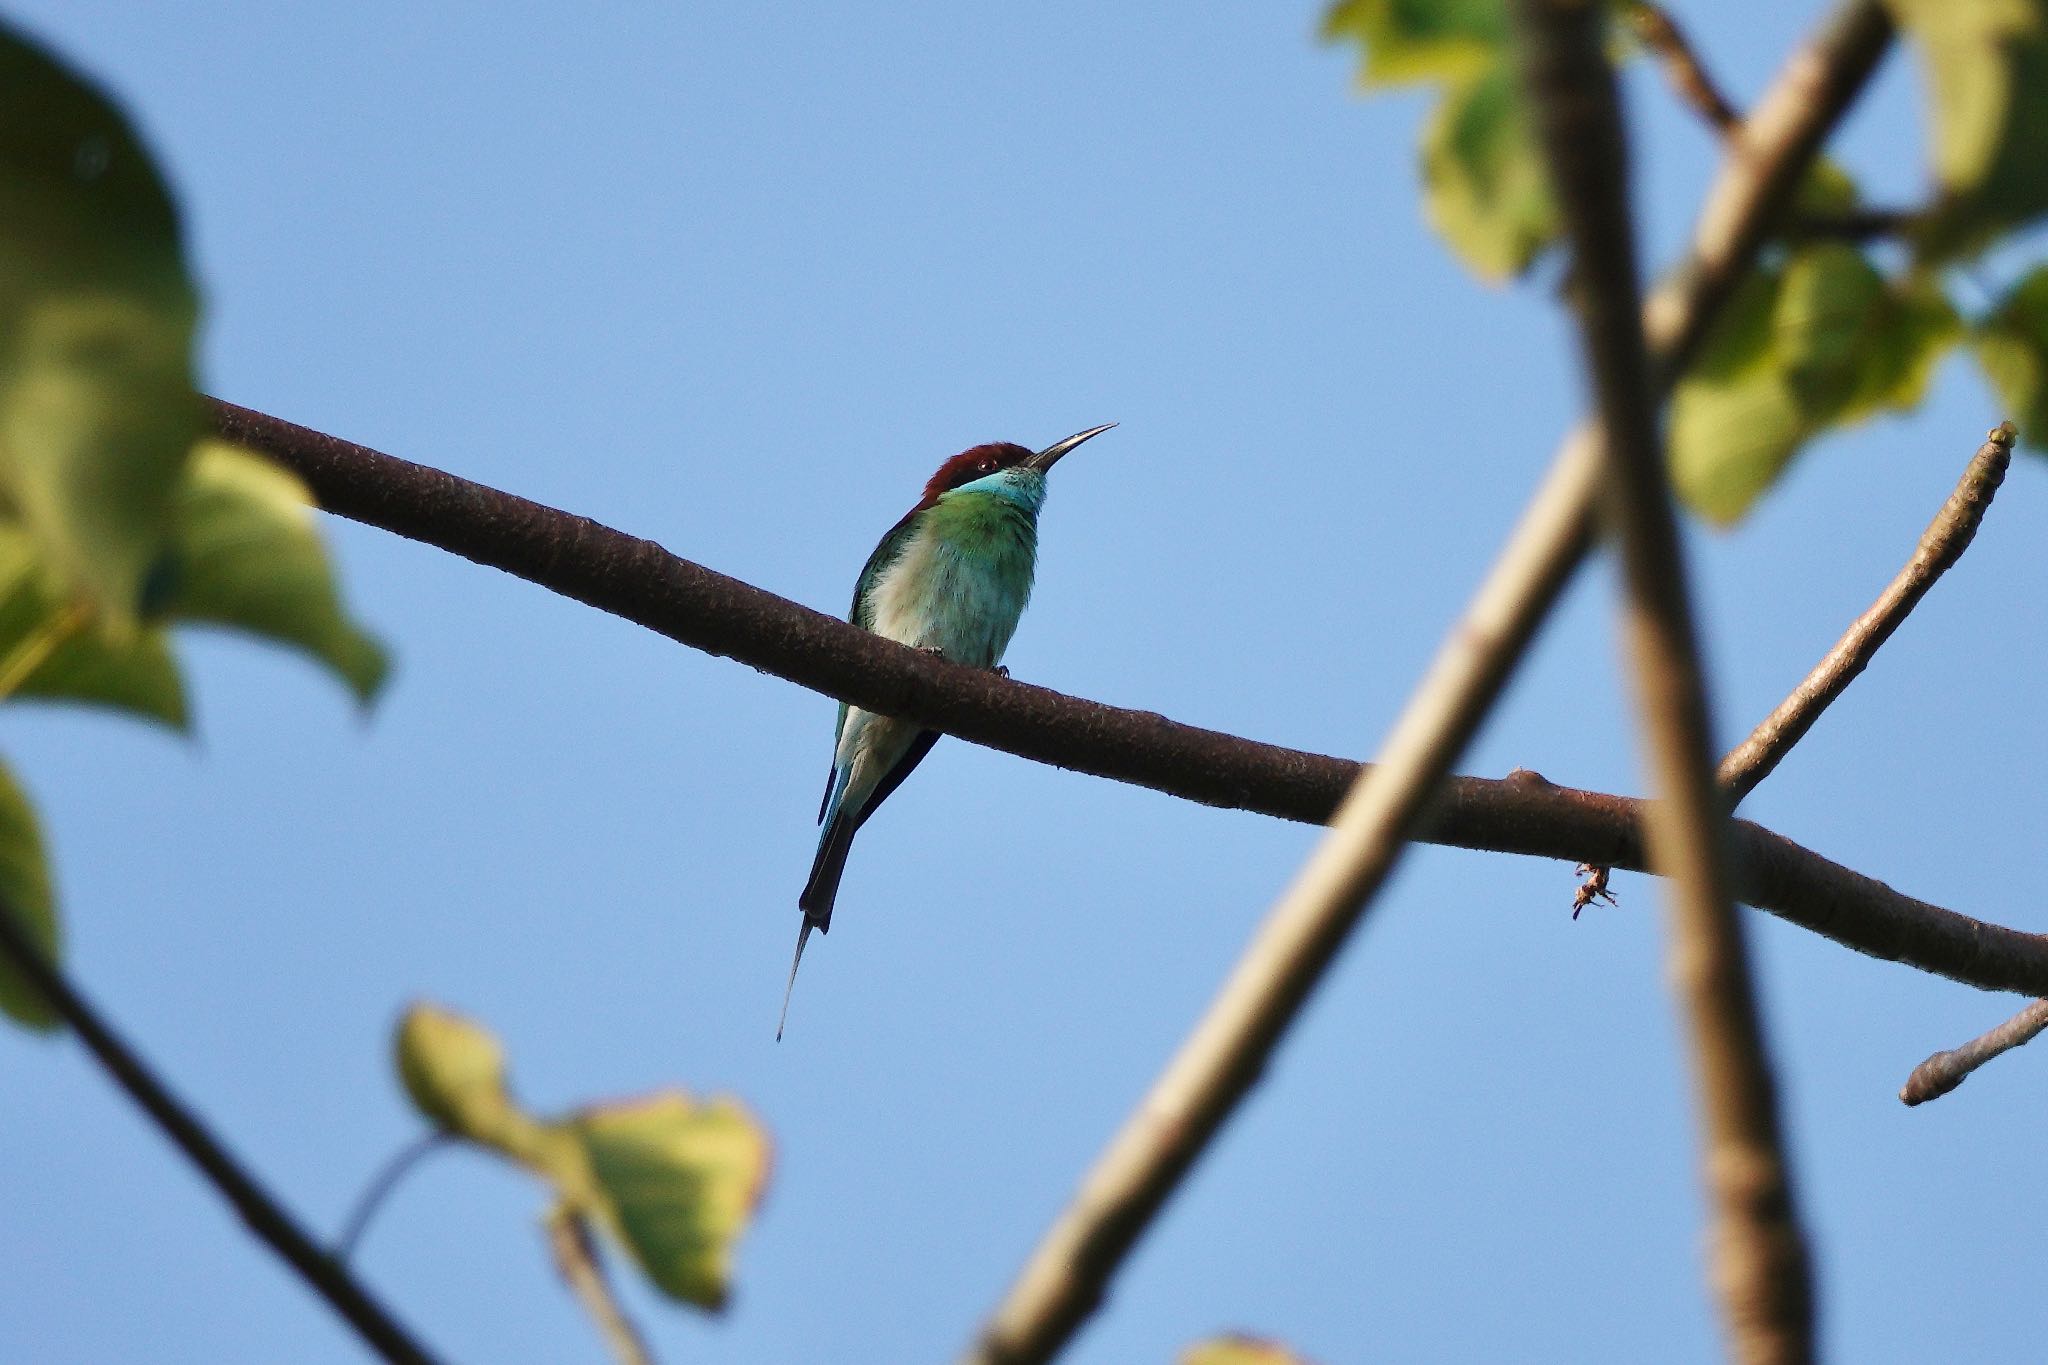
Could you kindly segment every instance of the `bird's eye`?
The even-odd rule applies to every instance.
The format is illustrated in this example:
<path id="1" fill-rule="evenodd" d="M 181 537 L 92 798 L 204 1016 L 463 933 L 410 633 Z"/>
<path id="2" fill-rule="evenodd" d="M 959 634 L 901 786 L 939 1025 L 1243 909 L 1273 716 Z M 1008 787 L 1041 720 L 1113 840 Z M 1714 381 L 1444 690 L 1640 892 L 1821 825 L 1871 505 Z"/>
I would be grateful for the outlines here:
<path id="1" fill-rule="evenodd" d="M 993 471 L 995 467 L 993 461 L 988 460 L 984 460 L 977 467 L 979 472 L 984 473 L 988 473 Z"/>

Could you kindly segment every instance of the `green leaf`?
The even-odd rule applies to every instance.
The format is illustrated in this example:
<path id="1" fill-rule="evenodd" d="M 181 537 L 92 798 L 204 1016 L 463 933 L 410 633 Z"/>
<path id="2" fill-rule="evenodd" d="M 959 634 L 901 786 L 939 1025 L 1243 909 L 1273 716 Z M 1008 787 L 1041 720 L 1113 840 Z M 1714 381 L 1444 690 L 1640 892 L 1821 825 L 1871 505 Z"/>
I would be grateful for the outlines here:
<path id="1" fill-rule="evenodd" d="M 1932 161 L 1941 199 L 1919 242 L 1923 251 L 1936 259 L 1980 250 L 1997 232 L 2048 211 L 2048 163 L 2040 152 L 2048 140 L 2048 18 L 2038 0 L 1886 0 L 1895 19 L 1918 44 L 1932 101 Z"/>
<path id="2" fill-rule="evenodd" d="M 1206 1340 L 1188 1348 L 1180 1357 L 1180 1365 L 1309 1365 L 1306 1360 L 1276 1342 L 1244 1335 L 1233 1334 Z"/>
<path id="3" fill-rule="evenodd" d="M 447 1133 L 505 1152 L 518 1147 L 517 1130 L 531 1123 L 515 1106 L 506 1087 L 503 1049 L 490 1032 L 463 1016 L 429 1004 L 415 1004 L 402 1015 L 393 1044 L 401 1081 L 418 1110 L 434 1125 Z"/>
<path id="4" fill-rule="evenodd" d="M 0 680 L 14 676 L 16 663 L 28 666 L 10 691 L 0 686 L 0 696 L 95 704 L 129 711 L 182 731 L 187 722 L 186 701 L 180 674 L 165 631 L 149 626 L 119 638 L 77 627 L 81 621 L 50 577 L 38 550 L 22 527 L 0 523 Z"/>
<path id="5" fill-rule="evenodd" d="M 1918 272 L 1887 282 L 1860 251 L 1843 244 L 1827 243 L 1795 251 L 1781 270 L 1762 270 L 1746 283 L 1673 396 L 1669 440 L 1672 475 L 1677 492 L 1700 514 L 1723 525 L 1738 520 L 1781 474 L 1802 445 L 1828 427 L 1856 422 L 1883 410 L 1905 410 L 1920 402 L 1936 363 L 1961 333 L 1956 313 L 1932 279 Z"/>
<path id="6" fill-rule="evenodd" d="M 680 1091 L 667 1091 L 641 1099 L 584 1110 L 566 1125 L 580 1137 L 605 1223 L 655 1285 L 669 1296 L 715 1312 L 726 1303 L 734 1245 L 760 1200 L 770 1165 L 770 1143 L 763 1128 L 736 1102 L 723 1098 L 695 1105 Z"/>
<path id="7" fill-rule="evenodd" d="M 1975 355 L 2009 416 L 2018 424 L 2024 444 L 2036 450 L 2048 450 L 2048 265 L 2035 268 L 2009 291 L 1992 314 L 1977 325 L 1972 341 Z"/>
<path id="8" fill-rule="evenodd" d="M 47 959 L 54 963 L 59 959 L 61 937 L 51 883 L 35 812 L 27 797 L 5 765 L 0 765 L 0 913 L 14 913 Z M 0 959 L 0 1010 L 24 1026 L 43 1031 L 54 1030 L 60 1021 L 47 1002 L 4 959 Z"/>
<path id="9" fill-rule="evenodd" d="M 1510 38 L 1504 0 L 1341 0 L 1325 14 L 1321 35 L 1327 40 L 1352 40 L 1363 48 L 1359 77 L 1361 86 L 1370 87 L 1422 81 L 1461 79 L 1477 75 L 1496 65 Z"/>
<path id="10" fill-rule="evenodd" d="M 1562 228 L 1514 72 L 1501 60 L 1479 76 L 1449 88 L 1424 129 L 1421 152 L 1425 213 L 1431 223 L 1475 274 L 1492 281 L 1503 281 L 1522 274 L 1539 253 L 1556 241 Z"/>
<path id="11" fill-rule="evenodd" d="M 25 522 L 67 590 L 89 600 L 116 635 L 134 627 L 143 581 L 168 531 L 171 493 L 200 427 L 202 412 L 192 381 L 192 346 L 198 299 L 184 266 L 179 226 L 169 193 L 128 122 L 110 101 L 15 32 L 0 25 L 0 339 L 0 501 Z"/>
<path id="12" fill-rule="evenodd" d="M 1505 0 L 1342 0 L 1327 12 L 1322 30 L 1326 39 L 1356 41 L 1362 48 L 1359 84 L 1368 88 L 1415 82 L 1437 82 L 1443 94 L 1423 130 L 1420 152 L 1425 216 L 1470 269 L 1486 280 L 1503 281 L 1523 273 L 1538 254 L 1557 240 L 1561 228 L 1516 76 Z"/>
<path id="13" fill-rule="evenodd" d="M 309 492 L 294 475 L 260 456 L 231 445 L 210 441 L 201 443 L 177 498 L 178 518 L 171 554 L 167 610 L 178 621 L 218 624 L 247 631 L 299 649 L 337 672 L 362 702 L 370 700 L 388 671 L 384 650 L 345 614 L 318 529 Z"/>

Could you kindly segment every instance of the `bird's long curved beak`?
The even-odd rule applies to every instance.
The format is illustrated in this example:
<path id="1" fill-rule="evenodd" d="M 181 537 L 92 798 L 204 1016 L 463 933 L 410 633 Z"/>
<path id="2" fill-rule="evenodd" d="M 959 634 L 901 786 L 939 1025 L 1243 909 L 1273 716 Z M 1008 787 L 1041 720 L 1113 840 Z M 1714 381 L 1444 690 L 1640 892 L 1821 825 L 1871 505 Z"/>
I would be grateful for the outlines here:
<path id="1" fill-rule="evenodd" d="M 1068 453 L 1090 439 L 1118 425 L 1113 422 L 1083 431 L 1062 440 L 1034 454 L 1022 463 L 1024 467 L 1041 472 L 1047 471 Z"/>

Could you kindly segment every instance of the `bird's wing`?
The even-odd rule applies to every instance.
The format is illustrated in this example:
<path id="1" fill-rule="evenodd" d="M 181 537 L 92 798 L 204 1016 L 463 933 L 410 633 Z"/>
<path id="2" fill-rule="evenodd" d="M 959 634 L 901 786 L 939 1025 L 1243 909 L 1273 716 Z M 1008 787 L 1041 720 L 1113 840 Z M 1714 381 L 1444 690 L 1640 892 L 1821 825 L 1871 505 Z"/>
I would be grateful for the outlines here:
<path id="1" fill-rule="evenodd" d="M 940 737 L 940 731 L 926 729 L 918 734 L 902 758 L 880 781 L 855 818 L 856 829 L 868 819 L 884 800 L 888 798 L 921 762 Z"/>
<path id="2" fill-rule="evenodd" d="M 922 503 L 902 517 L 881 540 L 866 562 L 856 583 L 853 600 L 847 618 L 852 625 L 871 631 L 873 620 L 872 588 L 879 576 L 901 556 L 911 537 L 916 520 L 925 507 Z M 837 750 L 844 731 L 849 708 L 843 701 L 839 706 L 834 731 L 834 761 L 829 769 L 817 821 L 823 823 L 837 774 Z M 922 748 L 915 749 L 896 773 L 906 774 L 931 746 L 925 742 Z M 902 777 L 892 775 L 869 804 L 870 810 Z"/>

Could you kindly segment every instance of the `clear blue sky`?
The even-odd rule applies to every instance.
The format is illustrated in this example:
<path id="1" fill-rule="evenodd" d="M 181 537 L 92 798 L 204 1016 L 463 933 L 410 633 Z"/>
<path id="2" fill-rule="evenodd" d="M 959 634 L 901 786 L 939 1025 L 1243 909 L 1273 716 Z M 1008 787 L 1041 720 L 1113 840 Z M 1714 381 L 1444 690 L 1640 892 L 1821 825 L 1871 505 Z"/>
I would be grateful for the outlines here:
<path id="1" fill-rule="evenodd" d="M 603 519 L 812 606 L 841 611 L 861 560 L 941 457 L 986 438 L 1037 442 L 1119 420 L 1054 476 L 1038 592 L 1008 661 L 1026 680 L 1298 746 L 1369 755 L 1580 403 L 1568 332 L 1546 288 L 1475 285 L 1421 224 L 1412 171 L 1422 97 L 1356 98 L 1351 53 L 1314 42 L 1315 7 L 1020 6 L 125 5 L 37 0 L 8 7 L 136 109 L 182 196 L 211 305 L 205 374 L 220 395 Z M 333 534 L 355 602 L 397 652 L 392 686 L 367 718 L 313 667 L 233 638 L 188 641 L 199 731 L 190 742 L 115 717 L 8 706 L 0 741 L 48 816 L 79 979 L 309 1222 L 331 1231 L 375 1166 L 417 1131 L 385 1061 L 395 1011 L 422 995 L 480 1016 L 505 1037 L 522 1096 L 542 1110 L 667 1084 L 740 1093 L 775 1129 L 779 1166 L 722 1322 L 627 1294 L 663 1354 L 678 1362 L 940 1361 L 959 1347 L 1217 984 L 1313 833 L 944 743 L 860 840 L 830 940 L 814 943 L 783 1045 L 771 1041 L 833 719 L 832 702 L 428 549 L 344 523 Z M 1323 1361 L 1714 1359 L 1692 1136 L 1652 881 L 1618 876 L 1623 906 L 1570 921 L 1568 865 L 1430 849 L 1413 856 L 1252 1099 L 1146 1241 L 1071 1360 L 1152 1362 L 1219 1328 L 1269 1331 Z M 1834 1358 L 2019 1360 L 2038 1353 L 2048 1056 L 2016 1054 L 1924 1111 L 1892 1098 L 1912 1064 L 2002 1018 L 2013 1003 L 1867 958 L 1752 918 Z M 2040 925 L 2043 466 L 2016 467 L 1977 547 L 1749 807 L 1767 825 L 1894 885 L 2009 924 Z M 75 1045 L 5 1034 L 0 1359 L 46 1362 L 350 1361 L 358 1350 L 116 1094 Z M 1923 412 L 1825 440 L 1737 534 L 1694 536 L 1721 723 L 1730 739 L 1777 700 L 1894 571 L 1996 413 L 1967 366 L 1951 360 Z M 527 1180 L 466 1153 L 424 1167 L 369 1234 L 361 1269 L 433 1345 L 462 1362 L 599 1360 L 599 1345 L 544 1261 Z M 1639 791 L 1611 637 L 1611 580 L 1582 580 L 1465 768 Z M 1637 77 L 1638 186 L 1654 251 L 1669 260 L 1713 157 L 1708 138 Z M 1923 177 L 1912 68 L 1896 57 L 1841 152 L 1884 202 L 1915 194 Z M 1753 98 L 1811 7 L 1682 7 L 1735 94 Z"/>

